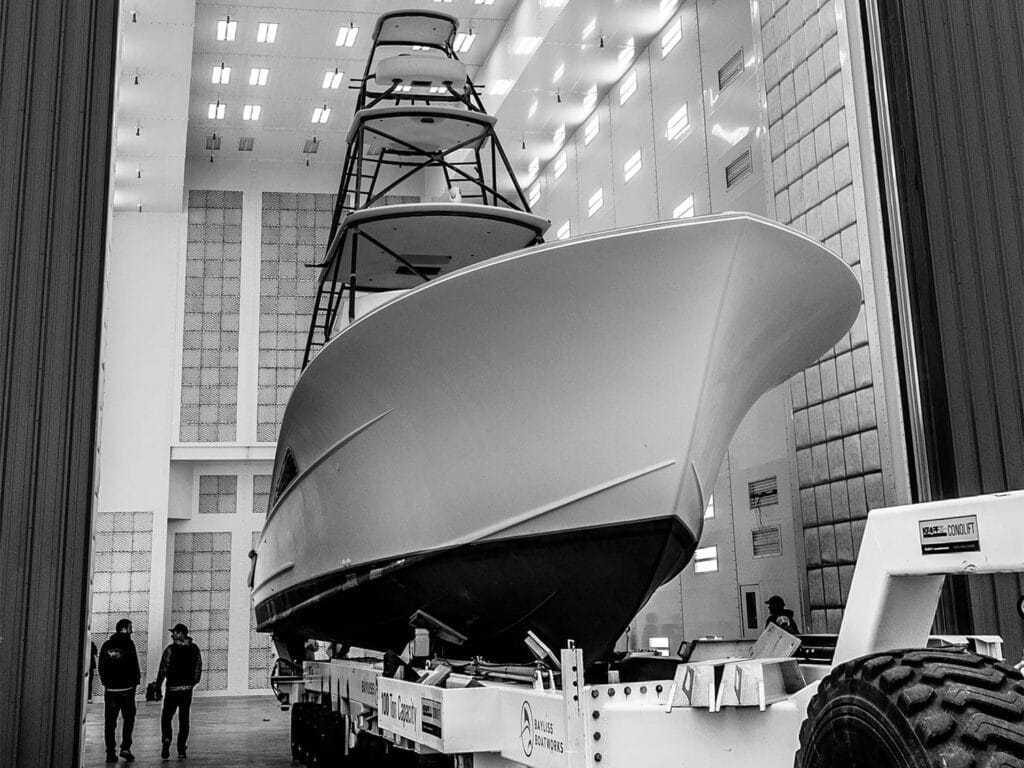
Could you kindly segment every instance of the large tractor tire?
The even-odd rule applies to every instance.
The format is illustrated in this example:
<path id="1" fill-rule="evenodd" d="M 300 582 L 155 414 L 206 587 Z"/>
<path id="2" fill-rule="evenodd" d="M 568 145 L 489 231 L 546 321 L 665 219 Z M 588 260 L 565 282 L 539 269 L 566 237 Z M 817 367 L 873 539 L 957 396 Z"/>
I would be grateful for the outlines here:
<path id="1" fill-rule="evenodd" d="M 838 666 L 821 683 L 810 703 L 806 719 L 800 730 L 800 747 L 795 757 L 795 768 L 1024 768 L 1024 682 L 1019 672 L 1009 665 L 958 648 L 897 651 L 863 657 Z"/>

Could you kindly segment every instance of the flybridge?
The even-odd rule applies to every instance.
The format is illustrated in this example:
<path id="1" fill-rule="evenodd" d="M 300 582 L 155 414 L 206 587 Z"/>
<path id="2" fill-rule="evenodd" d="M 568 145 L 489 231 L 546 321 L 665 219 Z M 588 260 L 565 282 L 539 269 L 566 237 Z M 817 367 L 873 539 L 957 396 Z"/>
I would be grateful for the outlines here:
<path id="1" fill-rule="evenodd" d="M 486 113 L 477 89 L 456 53 L 457 19 L 446 14 L 428 11 L 398 11 L 382 15 L 375 26 L 370 54 L 358 86 L 358 94 L 326 254 L 319 264 L 319 283 L 303 360 L 303 368 L 336 331 L 341 305 L 348 300 L 347 322 L 354 321 L 358 296 L 411 288 L 432 278 L 501 253 L 538 243 L 550 222 L 534 216 L 495 132 L 495 118 Z"/>

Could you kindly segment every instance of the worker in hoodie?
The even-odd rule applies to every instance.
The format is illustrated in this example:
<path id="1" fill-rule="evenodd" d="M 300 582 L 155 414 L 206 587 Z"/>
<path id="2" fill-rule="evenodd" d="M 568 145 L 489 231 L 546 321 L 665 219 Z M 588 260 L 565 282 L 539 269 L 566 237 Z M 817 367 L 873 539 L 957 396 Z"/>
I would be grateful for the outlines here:
<path id="1" fill-rule="evenodd" d="M 774 595 L 765 601 L 769 611 L 769 615 L 766 623 L 766 627 L 770 624 L 774 624 L 789 633 L 795 635 L 800 633 L 799 629 L 795 621 L 793 611 L 786 608 L 784 599 L 778 595 Z"/>
<path id="2" fill-rule="evenodd" d="M 123 721 L 120 757 L 130 762 L 135 759 L 131 751 L 132 737 L 136 713 L 135 693 L 141 677 L 136 648 L 131 638 L 132 622 L 127 619 L 120 619 L 116 625 L 116 631 L 102 645 L 98 655 L 98 670 L 104 690 L 104 733 L 107 763 L 116 763 L 118 759 L 116 752 L 116 726 L 119 713 Z"/>
<path id="3" fill-rule="evenodd" d="M 172 721 L 176 710 L 178 714 L 177 754 L 179 758 L 185 758 L 190 725 L 189 718 L 193 689 L 199 683 L 202 673 L 202 662 L 200 650 L 192 641 L 186 625 L 178 623 L 171 629 L 172 641 L 163 652 L 156 681 L 157 689 L 166 679 L 166 686 L 161 717 L 162 759 L 169 758 L 172 739 Z"/>

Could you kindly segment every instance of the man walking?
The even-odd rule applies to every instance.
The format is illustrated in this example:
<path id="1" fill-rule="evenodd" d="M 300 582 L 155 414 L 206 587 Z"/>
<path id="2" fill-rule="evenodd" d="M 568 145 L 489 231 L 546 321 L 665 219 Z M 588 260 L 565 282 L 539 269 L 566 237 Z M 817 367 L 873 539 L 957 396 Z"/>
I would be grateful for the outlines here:
<path id="1" fill-rule="evenodd" d="M 176 710 L 178 713 L 177 755 L 185 759 L 189 732 L 189 717 L 193 688 L 200 682 L 202 671 L 201 653 L 188 634 L 187 626 L 179 622 L 171 629 L 172 641 L 163 652 L 156 681 L 157 690 L 166 679 L 166 686 L 161 717 L 161 729 L 162 741 L 161 758 L 169 759 L 172 736 L 172 720 Z"/>
<path id="2" fill-rule="evenodd" d="M 115 633 L 102 645 L 98 655 L 98 669 L 104 690 L 104 733 L 107 763 L 116 763 L 118 759 L 116 752 L 116 726 L 119 713 L 123 721 L 120 757 L 130 762 L 135 759 L 131 751 L 132 737 L 136 712 L 135 693 L 141 677 L 136 649 L 131 639 L 132 623 L 127 618 L 117 621 Z"/>

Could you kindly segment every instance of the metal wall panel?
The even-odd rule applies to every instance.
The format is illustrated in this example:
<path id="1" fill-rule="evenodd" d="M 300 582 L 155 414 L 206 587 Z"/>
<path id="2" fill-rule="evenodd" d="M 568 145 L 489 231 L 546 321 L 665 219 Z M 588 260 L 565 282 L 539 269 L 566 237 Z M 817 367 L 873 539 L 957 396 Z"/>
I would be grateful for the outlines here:
<path id="1" fill-rule="evenodd" d="M 926 463 L 926 478 L 918 490 L 922 498 L 944 498 L 1024 488 L 1024 149 L 1019 130 L 1024 121 L 1024 96 L 1019 86 L 1024 79 L 1024 11 L 1017 0 L 972 3 L 926 0 L 877 0 L 878 29 L 875 70 L 884 77 L 892 152 L 881 160 L 894 172 L 890 191 L 900 225 L 893 233 L 896 274 L 906 272 L 907 301 L 903 311 L 917 352 L 905 365 L 920 380 L 921 410 L 918 451 Z M 1024 627 L 1012 604 L 1024 589 L 1024 581 L 1018 574 L 1003 577 L 971 579 L 971 610 L 959 616 L 960 629 L 1003 634 L 1008 657 L 1019 658 L 1024 644 Z"/>
<path id="2" fill-rule="evenodd" d="M 87 660 L 84 631 L 96 417 L 98 360 L 117 15 L 115 0 L 23 0 L 0 3 L 0 475 L 0 666 L 3 702 L 0 723 L 0 766 L 77 765 L 83 664 Z"/>

